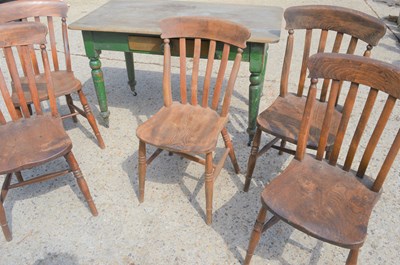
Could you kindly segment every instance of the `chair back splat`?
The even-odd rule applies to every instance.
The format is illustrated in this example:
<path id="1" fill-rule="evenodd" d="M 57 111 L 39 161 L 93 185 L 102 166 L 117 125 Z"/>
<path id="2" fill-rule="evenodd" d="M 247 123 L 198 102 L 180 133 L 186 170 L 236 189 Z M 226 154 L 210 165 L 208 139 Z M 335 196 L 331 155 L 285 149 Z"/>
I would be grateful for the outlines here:
<path id="1" fill-rule="evenodd" d="M 75 76 L 72 70 L 71 59 L 68 36 L 67 23 L 68 4 L 63 1 L 42 1 L 32 0 L 30 1 L 14 1 L 1 4 L 0 12 L 0 24 L 27 22 L 39 22 L 45 24 L 48 30 L 47 43 L 47 47 L 51 54 L 47 60 L 49 61 L 50 77 L 53 81 L 54 89 L 54 93 L 57 98 L 64 96 L 70 113 L 61 115 L 62 119 L 72 117 L 74 122 L 79 122 L 76 116 L 80 114 L 87 119 L 92 128 L 101 148 L 106 148 L 97 125 L 96 120 L 89 106 L 80 81 Z M 32 73 L 27 72 L 28 68 L 24 66 L 26 60 L 21 57 L 23 52 L 19 47 L 17 50 L 22 62 L 23 75 L 19 81 L 13 80 L 12 88 L 13 92 L 11 97 L 15 106 L 26 114 L 27 110 L 32 113 L 33 110 L 31 105 L 34 105 L 36 111 L 40 110 L 38 105 L 29 97 L 25 98 L 25 101 L 20 101 L 20 96 L 17 94 L 28 90 L 28 86 L 32 85 L 27 77 L 34 75 L 39 92 L 38 97 L 40 101 L 44 101 L 50 98 L 43 86 L 47 77 L 43 75 L 45 64 L 36 58 L 41 55 L 36 52 L 40 49 L 36 44 L 32 44 L 27 47 L 33 69 Z M 82 107 L 75 105 L 71 94 L 77 93 L 79 97 Z M 62 39 L 57 45 L 58 39 Z"/>
<path id="2" fill-rule="evenodd" d="M 27 92 L 24 92 L 20 81 L 21 76 L 25 75 L 28 80 L 29 93 L 38 115 L 42 115 L 43 113 L 38 94 L 38 90 L 35 82 L 34 67 L 30 56 L 29 49 L 30 45 L 35 44 L 40 45 L 44 68 L 47 69 L 46 76 L 47 93 L 50 95 L 49 100 L 51 112 L 55 118 L 58 114 L 56 103 L 54 96 L 54 87 L 49 72 L 50 68 L 45 44 L 47 40 L 45 38 L 47 31 L 46 27 L 36 23 L 30 22 L 16 24 L 12 27 L 13 31 L 3 30 L 3 28 L 7 29 L 6 25 L 0 25 L 0 29 L 2 32 L 2 40 L 0 43 L 0 47 L 3 51 L 8 68 L 8 74 L 14 85 L 18 98 L 21 103 L 22 114 L 24 118 L 30 118 L 31 114 L 28 108 L 26 97 Z M 14 122 L 19 119 L 20 115 L 16 110 L 8 91 L 3 72 L 1 72 L 0 81 L 0 87 L 4 102 L 11 118 Z M 18 65 L 21 65 L 23 75 L 18 69 Z M 12 46 L 18 50 L 18 57 L 15 51 Z M 4 124 L 5 119 L 2 119 Z"/>
<path id="3" fill-rule="evenodd" d="M 400 97 L 400 69 L 390 64 L 374 60 L 368 60 L 364 58 L 355 56 L 347 56 L 336 54 L 330 54 L 323 56 L 318 54 L 311 57 L 309 63 L 310 76 L 314 78 L 327 78 L 333 80 L 333 91 L 337 90 L 341 81 L 347 81 L 352 83 L 344 105 L 342 118 L 340 122 L 338 131 L 329 160 L 329 164 L 336 166 L 349 123 L 350 117 L 356 115 L 352 113 L 357 93 L 362 93 L 362 90 L 369 88 L 368 96 L 363 109 L 347 152 L 343 168 L 345 171 L 349 171 L 352 167 L 355 155 L 360 146 L 360 140 L 364 134 L 377 98 L 378 93 L 387 95 L 385 103 L 372 133 L 364 150 L 359 150 L 363 154 L 356 175 L 361 178 L 364 176 L 378 143 L 397 101 Z M 400 135 L 398 131 L 384 162 L 373 185 L 372 190 L 376 192 L 379 191 L 394 160 L 399 150 Z M 320 140 L 316 158 L 322 161 L 322 153 L 327 141 L 326 135 L 330 125 L 327 121 L 322 128 Z M 328 104 L 328 108 L 325 114 L 325 120 L 329 121 L 332 112 L 333 104 Z M 306 139 L 303 137 L 302 142 Z M 302 152 L 299 147 L 298 151 Z"/>
<path id="4" fill-rule="evenodd" d="M 300 75 L 298 83 L 297 95 L 302 97 L 307 73 L 307 62 L 310 55 L 316 53 L 321 53 L 325 52 L 329 37 L 332 33 L 333 40 L 331 53 L 341 53 L 354 54 L 360 39 L 367 45 L 362 55 L 369 57 L 371 53 L 372 47 L 377 45 L 380 39 L 386 34 L 386 25 L 374 17 L 358 11 L 346 8 L 334 6 L 314 5 L 306 5 L 304 6 L 297 6 L 286 9 L 284 15 L 288 32 L 287 48 L 285 53 L 284 62 L 281 79 L 281 96 L 285 96 L 288 92 L 288 87 L 291 61 L 293 56 L 294 42 L 294 32 L 298 30 L 305 30 L 305 35 Z M 320 97 L 320 101 L 326 101 L 327 92 L 329 85 L 329 80 L 325 80 L 322 86 Z M 317 50 L 312 51 L 313 35 L 319 34 Z M 348 36 L 347 45 L 344 43 L 346 34 Z"/>
<path id="5" fill-rule="evenodd" d="M 160 25 L 163 32 L 161 36 L 164 40 L 164 80 L 163 84 L 164 102 L 165 107 L 172 104 L 171 79 L 171 62 L 170 64 L 171 50 L 170 39 L 179 39 L 173 44 L 179 44 L 180 70 L 180 91 L 182 104 L 189 103 L 195 105 L 201 104 L 202 108 L 210 106 L 212 109 L 217 110 L 222 91 L 225 91 L 220 115 L 225 117 L 228 112 L 233 88 L 239 68 L 243 50 L 246 46 L 246 41 L 250 35 L 249 31 L 244 31 L 240 25 L 227 22 L 221 28 L 220 20 L 203 17 L 177 17 L 163 20 Z M 223 43 L 222 55 L 213 93 L 210 89 L 214 60 L 216 56 L 216 49 L 218 41 Z M 207 59 L 207 64 L 205 72 L 202 99 L 198 100 L 198 89 L 200 65 L 200 59 L 204 55 Z M 231 46 L 237 47 L 237 51 L 226 88 L 223 90 L 223 81 L 227 67 Z M 190 93 L 190 102 L 187 97 L 186 71 L 187 67 L 186 63 L 188 54 L 193 56 L 193 63 Z M 210 93 L 212 96 L 211 102 L 208 102 Z"/>
<path id="6" fill-rule="evenodd" d="M 19 20 L 41 22 L 47 25 L 48 29 L 48 41 L 51 52 L 52 65 L 53 71 L 60 71 L 60 61 L 57 53 L 56 36 L 56 29 L 58 29 L 55 24 L 58 22 L 53 19 L 58 17 L 63 39 L 61 50 L 63 50 L 65 55 L 65 67 L 67 71 L 72 71 L 70 53 L 66 20 L 67 17 L 68 7 L 67 3 L 62 1 L 48 1 L 44 4 L 40 1 L 17 1 L 5 4 L 4 4 L 0 10 L 0 22 L 1 24 Z M 32 58 L 35 74 L 39 74 L 39 65 L 36 59 L 36 55 L 32 46 L 29 47 Z"/>

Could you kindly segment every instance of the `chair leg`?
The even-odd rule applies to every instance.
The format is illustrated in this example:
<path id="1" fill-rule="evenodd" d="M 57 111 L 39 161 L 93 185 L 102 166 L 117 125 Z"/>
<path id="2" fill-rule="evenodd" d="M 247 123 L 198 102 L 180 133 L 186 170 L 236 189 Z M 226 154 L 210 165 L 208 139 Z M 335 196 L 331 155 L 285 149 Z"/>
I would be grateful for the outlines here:
<path id="1" fill-rule="evenodd" d="M 30 115 L 34 115 L 33 114 L 32 104 L 27 104 L 27 107 Z"/>
<path id="2" fill-rule="evenodd" d="M 13 174 L 11 173 L 9 173 L 7 174 L 2 186 L 1 193 L 0 201 L 3 202 L 4 202 L 5 199 L 9 190 L 9 188 Z"/>
<path id="3" fill-rule="evenodd" d="M 236 157 L 234 150 L 234 148 L 231 140 L 226 128 L 223 128 L 222 132 L 221 130 L 222 137 L 224 141 L 226 148 L 228 148 L 230 149 L 229 154 L 229 156 L 233 165 L 235 172 L 237 175 L 240 171 L 240 170 Z"/>
<path id="4" fill-rule="evenodd" d="M 73 106 L 73 102 L 72 98 L 70 94 L 66 95 L 65 94 L 67 104 L 71 114 L 75 113 L 76 112 Z M 76 116 L 72 116 L 73 122 L 76 123 L 78 122 L 78 120 Z"/>
<path id="5" fill-rule="evenodd" d="M 78 185 L 86 200 L 93 216 L 97 216 L 98 214 L 95 204 L 92 198 L 87 184 L 85 180 L 77 162 L 72 152 L 72 151 L 65 155 L 65 157 L 77 181 Z"/>
<path id="6" fill-rule="evenodd" d="M 146 173 L 147 164 L 146 163 L 146 143 L 140 140 L 139 143 L 139 153 L 138 157 L 139 167 L 139 201 L 141 204 L 144 200 L 145 179 Z"/>
<path id="7" fill-rule="evenodd" d="M 259 213 L 252 232 L 249 243 L 244 263 L 246 265 L 250 264 L 250 261 L 258 244 L 263 228 L 266 219 L 267 213 L 267 209 L 263 206 L 262 206 Z"/>
<path id="8" fill-rule="evenodd" d="M 246 176 L 244 188 L 244 191 L 248 191 L 250 185 L 253 172 L 256 164 L 257 156 L 259 148 L 262 130 L 261 132 L 261 129 L 257 128 L 256 132 L 253 139 L 251 150 L 248 162 L 248 166 Z"/>
<path id="9" fill-rule="evenodd" d="M 328 160 L 329 160 L 330 156 L 332 152 L 332 148 L 330 147 L 326 150 L 325 155 L 325 159 Z"/>
<path id="10" fill-rule="evenodd" d="M 4 235 L 7 241 L 11 241 L 12 239 L 11 231 L 10 230 L 7 223 L 5 212 L 3 205 L 3 201 L 1 201 L 0 204 L 0 224 Z"/>
<path id="11" fill-rule="evenodd" d="M 81 103 L 86 114 L 86 118 L 88 119 L 89 123 L 93 130 L 98 141 L 98 143 L 101 149 L 105 149 L 105 145 L 102 137 L 100 133 L 94 116 L 87 102 L 86 96 L 84 94 L 82 90 L 79 90 L 78 93 Z"/>
<path id="12" fill-rule="evenodd" d="M 11 241 L 12 240 L 12 236 L 9 228 L 7 223 L 6 216 L 3 204 L 4 201 L 8 191 L 8 187 L 10 184 L 12 176 L 12 173 L 8 173 L 6 176 L 6 177 L 2 186 L 0 201 L 0 224 L 4 235 L 7 241 Z"/>
<path id="13" fill-rule="evenodd" d="M 19 172 L 15 172 L 16 178 L 17 178 L 18 182 L 23 182 L 24 181 L 21 171 L 17 171 Z"/>
<path id="14" fill-rule="evenodd" d="M 20 107 L 14 107 L 15 110 L 18 117 L 18 118 L 22 118 L 23 117 L 22 112 Z"/>
<path id="15" fill-rule="evenodd" d="M 206 222 L 208 226 L 212 223 L 212 211 L 213 191 L 214 180 L 213 171 L 213 162 L 212 153 L 208 153 L 206 154 L 205 175 L 205 185 L 206 205 Z"/>
<path id="16" fill-rule="evenodd" d="M 282 138 L 280 145 L 281 148 L 285 148 L 286 144 L 286 140 L 283 140 Z M 281 155 L 283 154 L 283 151 L 281 150 L 280 149 L 278 154 Z"/>
<path id="17" fill-rule="evenodd" d="M 359 249 L 351 249 L 349 253 L 348 257 L 346 261 L 346 265 L 356 265 L 357 263 L 358 256 L 359 252 Z"/>

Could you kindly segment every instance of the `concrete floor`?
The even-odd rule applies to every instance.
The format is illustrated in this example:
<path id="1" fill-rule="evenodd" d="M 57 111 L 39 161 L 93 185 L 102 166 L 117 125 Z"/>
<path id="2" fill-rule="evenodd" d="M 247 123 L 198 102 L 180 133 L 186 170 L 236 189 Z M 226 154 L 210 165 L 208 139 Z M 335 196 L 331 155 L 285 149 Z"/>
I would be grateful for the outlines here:
<path id="1" fill-rule="evenodd" d="M 213 225 L 207 226 L 204 221 L 205 208 L 203 166 L 163 154 L 148 168 L 145 203 L 138 203 L 137 162 L 138 141 L 135 135 L 135 129 L 157 111 L 162 104 L 161 84 L 162 78 L 162 56 L 135 55 L 138 95 L 134 98 L 128 87 L 123 54 L 114 52 L 103 52 L 101 59 L 107 87 L 109 108 L 111 112 L 110 128 L 99 126 L 107 147 L 104 151 L 99 149 L 87 121 L 81 118 L 78 125 L 69 120 L 65 122 L 66 129 L 74 144 L 74 152 L 88 183 L 99 211 L 99 217 L 92 217 L 71 175 L 21 189 L 10 191 L 5 203 L 6 212 L 13 235 L 13 241 L 8 242 L 0 235 L 0 264 L 214 264 L 241 264 L 244 258 L 249 238 L 260 204 L 259 196 L 265 184 L 279 174 L 293 157 L 288 155 L 278 156 L 276 151 L 271 151 L 259 159 L 249 193 L 242 192 L 249 151 L 247 141 L 248 67 L 248 63 L 242 64 L 231 108 L 231 120 L 228 127 L 234 143 L 242 173 L 235 175 L 229 160 L 215 184 Z M 400 170 L 398 157 L 390 173 L 381 197 L 373 212 L 370 222 L 367 241 L 361 251 L 358 264 L 398 264 L 400 259 Z M 348 251 L 316 240 L 280 222 L 263 235 L 251 264 L 344 264 Z M 399 14 L 399 8 L 367 0 L 305 0 L 295 1 L 275 0 L 263 1 L 259 0 L 237 1 L 232 0 L 220 2 L 273 5 L 285 7 L 308 4 L 329 4 L 348 7 L 379 17 Z M 80 32 L 70 30 L 70 39 L 73 68 L 77 77 L 81 80 L 93 110 L 99 116 L 98 105 Z M 270 46 L 268 67 L 260 109 L 266 108 L 278 94 L 278 88 L 286 35 L 283 30 L 280 43 Z M 373 57 L 400 66 L 400 47 L 394 33 L 389 29 L 381 42 L 373 51 Z M 70 0 L 69 24 L 106 2 L 101 0 Z M 39 173 L 47 169 L 65 166 L 65 161 L 59 160 L 32 172 Z M 382 156 L 390 144 L 384 136 L 383 148 L 379 150 L 373 161 L 382 161 Z M 400 111 L 398 107 L 392 118 L 392 124 L 397 125 L 400 120 Z M 396 132 L 398 127 L 389 126 L 388 136 Z M 370 169 L 372 175 L 377 172 L 379 163 Z M 392 31 L 399 31 L 395 26 L 391 26 Z"/>

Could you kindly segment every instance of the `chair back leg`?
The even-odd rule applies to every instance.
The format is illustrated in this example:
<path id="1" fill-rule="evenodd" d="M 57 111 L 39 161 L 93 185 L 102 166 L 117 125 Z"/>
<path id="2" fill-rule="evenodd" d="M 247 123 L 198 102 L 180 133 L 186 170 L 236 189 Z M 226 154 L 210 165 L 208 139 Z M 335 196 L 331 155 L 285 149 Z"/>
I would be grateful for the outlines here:
<path id="1" fill-rule="evenodd" d="M 98 141 L 98 143 L 101 149 L 105 149 L 105 145 L 102 137 L 100 133 L 94 116 L 89 105 L 88 104 L 86 97 L 82 90 L 79 90 L 78 93 L 80 100 L 89 123 L 93 130 Z"/>
<path id="2" fill-rule="evenodd" d="M 232 142 L 226 128 L 224 128 L 221 132 L 226 148 L 229 148 L 229 156 L 233 166 L 236 174 L 239 174 L 240 170 L 237 160 Z"/>
<path id="3" fill-rule="evenodd" d="M 73 102 L 72 98 L 70 94 L 69 94 L 65 96 L 66 98 L 67 105 L 69 109 L 71 114 L 74 114 L 76 112 L 74 107 L 73 106 Z M 78 120 L 76 116 L 72 116 L 73 122 L 76 123 L 78 122 Z"/>

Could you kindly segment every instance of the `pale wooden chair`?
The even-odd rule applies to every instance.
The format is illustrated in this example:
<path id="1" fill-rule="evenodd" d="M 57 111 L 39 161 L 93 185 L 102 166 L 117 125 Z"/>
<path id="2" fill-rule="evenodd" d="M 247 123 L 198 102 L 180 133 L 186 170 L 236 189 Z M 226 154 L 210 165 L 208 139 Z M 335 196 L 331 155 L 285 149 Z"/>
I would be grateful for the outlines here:
<path id="1" fill-rule="evenodd" d="M 0 23 L 7 23 L 15 21 L 32 21 L 45 23 L 48 27 L 49 33 L 49 46 L 52 55 L 51 58 L 53 68 L 51 73 L 54 85 L 56 97 L 60 97 L 65 96 L 70 113 L 62 116 L 64 118 L 72 117 L 74 122 L 77 122 L 77 115 L 80 114 L 87 119 L 94 132 L 96 138 L 100 147 L 105 148 L 104 142 L 97 125 L 96 120 L 92 112 L 82 88 L 81 82 L 75 77 L 72 69 L 67 26 L 66 20 L 68 9 L 67 3 L 63 1 L 56 1 L 52 0 L 38 1 L 33 0 L 31 1 L 15 1 L 2 4 L 0 11 Z M 44 85 L 45 81 L 44 76 L 39 74 L 40 68 L 42 67 L 36 59 L 35 47 L 31 46 L 30 51 L 33 60 L 35 79 L 38 87 L 40 102 L 49 99 Z M 28 103 L 33 102 L 30 97 L 26 75 L 21 77 L 21 81 L 23 89 L 26 93 L 25 97 Z M 83 109 L 76 106 L 73 102 L 71 95 L 73 93 L 77 93 L 81 102 Z M 61 67 L 62 60 L 58 55 L 57 48 L 64 51 L 65 70 Z M 62 43 L 57 46 L 56 39 L 56 35 L 59 30 L 62 35 Z M 12 98 L 15 105 L 19 107 L 19 101 L 14 88 Z M 59 20 L 60 26 L 60 31 L 56 26 L 57 20 Z"/>
<path id="2" fill-rule="evenodd" d="M 397 132 L 393 136 L 394 140 L 372 185 L 365 184 L 361 181 L 370 165 L 371 159 L 397 100 L 400 96 L 400 68 L 383 62 L 359 56 L 340 54 L 318 54 L 310 57 L 308 64 L 312 80 L 301 124 L 295 158 L 284 171 L 267 185 L 261 195 L 262 206 L 252 233 L 244 264 L 249 264 L 262 232 L 281 220 L 300 230 L 318 239 L 350 250 L 346 264 L 356 264 L 359 251 L 366 239 L 368 223 L 373 208 L 378 199 L 383 184 L 400 148 L 400 132 L 398 124 L 394 127 Z M 305 154 L 316 105 L 316 86 L 317 78 L 333 79 L 332 85 L 326 110 L 321 114 L 323 121 L 316 155 Z M 342 81 L 350 81 L 351 85 L 344 106 L 332 152 L 328 160 L 323 158 L 328 141 L 329 130 L 332 125 L 335 102 Z M 359 114 L 352 112 L 357 94 L 369 88 L 369 92 L 362 110 Z M 354 131 L 343 166 L 337 164 L 345 135 L 351 136 L 350 131 Z M 378 92 L 387 98 L 380 116 L 374 121 L 370 117 L 372 112 L 378 111 L 374 106 L 382 103 L 377 99 Z M 357 171 L 351 170 L 356 152 L 361 158 Z M 349 118 L 359 117 L 357 127 L 349 126 Z M 359 143 L 362 137 L 368 142 L 365 148 Z M 267 210 L 272 213 L 272 217 L 265 223 Z M 367 125 L 374 129 L 372 133 L 365 133 Z"/>
<path id="3" fill-rule="evenodd" d="M 0 175 L 6 175 L 1 191 L 0 212 L 0 224 L 7 242 L 12 239 L 11 233 L 7 223 L 5 211 L 3 205 L 7 192 L 11 189 L 43 181 L 72 172 L 76 179 L 79 187 L 85 198 L 93 215 L 97 216 L 97 210 L 89 191 L 88 187 L 77 162 L 72 152 L 72 143 L 65 131 L 60 117 L 57 108 L 50 67 L 45 45 L 47 28 L 42 23 L 28 22 L 20 22 L 16 23 L 9 23 L 0 25 L 0 46 L 7 61 L 1 66 L 7 66 L 8 71 L 3 68 L 0 72 L 0 90 L 7 112 L 0 111 Z M 31 60 L 30 53 L 30 45 L 39 45 L 44 68 L 43 73 L 43 86 L 46 87 L 50 108 L 50 112 L 43 109 L 41 105 L 38 90 L 35 79 L 34 65 Z M 21 172 L 46 163 L 64 156 L 70 168 L 41 176 L 24 179 Z M 21 114 L 16 109 L 9 91 L 11 88 L 7 87 L 5 76 L 9 77 L 13 82 L 15 91 L 20 103 Z M 19 78 L 24 75 L 28 82 L 29 91 L 24 91 Z M 30 113 L 26 96 L 30 92 L 31 103 L 35 108 L 35 114 Z M 11 182 L 14 174 L 18 181 Z M 19 51 L 17 57 L 14 47 Z M 20 68 L 24 68 L 24 74 Z"/>
<path id="4" fill-rule="evenodd" d="M 316 52 L 321 53 L 325 52 L 327 43 L 333 42 L 332 53 L 354 54 L 361 42 L 367 45 L 363 55 L 369 57 L 373 46 L 377 45 L 386 32 L 386 25 L 378 19 L 358 11 L 342 7 L 314 5 L 309 6 L 298 6 L 287 8 L 284 13 L 288 35 L 281 77 L 279 97 L 266 109 L 257 116 L 257 129 L 255 134 L 249 159 L 244 190 L 248 191 L 257 159 L 271 148 L 278 149 L 280 154 L 284 152 L 294 155 L 295 151 L 285 147 L 287 142 L 297 144 L 303 108 L 305 104 L 304 87 L 307 71 L 307 62 L 310 55 Z M 290 77 L 295 76 L 291 68 L 292 59 L 297 55 L 302 55 L 302 64 L 296 93 L 289 93 Z M 319 131 L 312 128 L 319 128 L 322 121 L 322 115 L 314 115 L 307 148 L 316 149 L 319 136 Z M 319 99 L 316 103 L 315 113 L 323 113 L 326 108 L 326 101 L 330 82 L 326 79 L 322 85 Z M 337 123 L 341 116 L 340 109 L 334 109 L 334 120 L 327 146 L 327 155 L 329 155 L 329 149 L 333 143 L 337 128 Z M 273 139 L 259 150 L 262 132 L 272 135 Z M 295 49 L 297 43 L 302 44 L 301 35 L 295 38 L 295 33 L 300 34 L 305 31 L 304 49 L 299 51 Z M 312 38 L 314 34 L 319 34 L 319 39 Z M 344 45 L 348 39 L 347 49 L 343 49 Z M 280 146 L 274 144 L 281 140 Z M 313 47 L 318 48 L 312 53 Z"/>
<path id="5" fill-rule="evenodd" d="M 246 41 L 250 36 L 250 32 L 242 26 L 228 21 L 206 17 L 179 17 L 162 20 L 160 24 L 162 32 L 161 38 L 164 39 L 164 67 L 163 88 L 164 106 L 153 116 L 137 128 L 137 136 L 140 140 L 139 145 L 139 201 L 143 203 L 146 167 L 163 149 L 199 163 L 205 165 L 206 220 L 207 224 L 212 224 L 212 202 L 214 182 L 223 166 L 225 159 L 229 156 L 237 173 L 239 170 L 233 147 L 226 126 L 231 98 L 241 59 L 243 50 L 246 46 Z M 177 51 L 180 57 L 180 90 L 181 102 L 173 101 L 171 85 L 171 41 L 174 48 L 172 52 Z M 214 89 L 210 86 L 216 48 L 219 44 L 223 45 L 222 57 Z M 207 59 L 202 98 L 198 99 L 199 68 L 201 55 L 205 55 Z M 213 153 L 216 147 L 219 134 L 221 134 L 227 150 L 217 164 L 213 164 Z M 193 66 L 190 93 L 190 98 L 187 94 L 186 79 L 186 55 L 193 55 Z M 232 49 L 235 57 L 226 87 L 222 88 L 225 74 L 230 72 L 227 69 L 228 59 Z M 158 148 L 155 152 L 146 162 L 146 143 Z M 206 155 L 204 159 L 196 155 Z M 220 103 L 221 93 L 224 95 Z M 221 108 L 218 112 L 219 104 Z"/>

